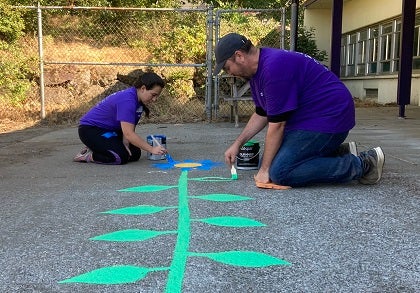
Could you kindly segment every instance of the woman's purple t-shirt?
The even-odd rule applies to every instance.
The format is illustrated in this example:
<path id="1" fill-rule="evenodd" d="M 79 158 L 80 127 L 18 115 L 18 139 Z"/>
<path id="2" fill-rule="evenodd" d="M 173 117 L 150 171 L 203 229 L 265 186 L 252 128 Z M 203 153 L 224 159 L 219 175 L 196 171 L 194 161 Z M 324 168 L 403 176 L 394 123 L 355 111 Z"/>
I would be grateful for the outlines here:
<path id="1" fill-rule="evenodd" d="M 138 100 L 136 87 L 130 87 L 130 88 L 111 94 L 97 104 L 84 115 L 80 120 L 80 125 L 85 125 L 94 126 L 109 130 L 121 130 L 121 122 L 127 122 L 136 125 L 140 119 L 143 111 L 143 104 Z"/>
<path id="2" fill-rule="evenodd" d="M 305 130 L 329 133 L 338 133 L 348 131 L 355 126 L 355 115 L 354 104 L 352 96 L 346 87 L 331 71 L 314 59 L 302 53 L 270 48 L 260 48 L 258 70 L 250 81 L 251 90 L 256 107 L 260 107 L 266 112 L 268 119 L 275 117 L 287 112 L 292 111 L 286 122 L 286 130 Z"/>

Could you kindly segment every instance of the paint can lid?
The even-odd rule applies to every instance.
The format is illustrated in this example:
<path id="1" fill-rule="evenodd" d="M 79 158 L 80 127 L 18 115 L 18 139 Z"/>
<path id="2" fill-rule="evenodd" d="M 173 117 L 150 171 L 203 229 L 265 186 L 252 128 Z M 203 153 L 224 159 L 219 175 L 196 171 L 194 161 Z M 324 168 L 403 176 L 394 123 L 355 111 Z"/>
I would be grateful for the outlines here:
<path id="1" fill-rule="evenodd" d="M 243 145 L 246 146 L 252 146 L 260 143 L 256 140 L 250 140 L 248 141 Z"/>

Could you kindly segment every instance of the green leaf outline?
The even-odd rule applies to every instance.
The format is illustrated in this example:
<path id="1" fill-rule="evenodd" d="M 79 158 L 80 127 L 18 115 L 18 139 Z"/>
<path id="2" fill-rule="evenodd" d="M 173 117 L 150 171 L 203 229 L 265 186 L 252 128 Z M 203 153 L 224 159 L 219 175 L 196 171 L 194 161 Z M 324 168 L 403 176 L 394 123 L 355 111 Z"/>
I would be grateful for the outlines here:
<path id="1" fill-rule="evenodd" d="M 284 260 L 263 253 L 251 251 L 222 251 L 224 252 L 206 253 L 190 253 L 191 256 L 197 256 L 206 257 L 214 261 L 234 266 L 249 267 L 265 267 L 275 265 L 282 265 L 284 266 L 291 265 L 290 263 Z"/>
<path id="2" fill-rule="evenodd" d="M 194 181 L 211 182 L 225 182 L 234 181 L 230 178 L 220 177 L 202 177 L 200 178 L 190 178 L 187 180 Z"/>
<path id="3" fill-rule="evenodd" d="M 213 193 L 215 194 L 210 194 L 195 196 L 190 196 L 190 198 L 194 198 L 195 199 L 211 201 L 222 202 L 245 201 L 243 200 L 253 200 L 253 198 L 240 195 L 232 194 Z"/>
<path id="4" fill-rule="evenodd" d="M 149 272 L 163 270 L 168 270 L 168 268 L 150 268 L 127 265 L 120 265 L 116 266 L 112 266 L 99 268 L 77 276 L 57 282 L 60 284 L 69 283 L 78 283 L 97 284 L 104 285 L 123 284 L 134 283 L 139 280 L 143 279 Z"/>
<path id="5" fill-rule="evenodd" d="M 129 229 L 124 229 L 126 230 L 121 230 L 96 236 L 89 239 L 89 240 L 110 241 L 123 242 L 127 242 L 142 241 L 154 238 L 161 235 L 170 234 L 176 234 L 176 231 L 157 231 L 151 230 Z"/>
<path id="6" fill-rule="evenodd" d="M 218 217 L 212 217 L 194 220 L 206 223 L 211 225 L 229 227 L 262 227 L 266 226 L 266 225 L 256 220 L 244 217 L 243 217 L 222 216 Z"/>
<path id="7" fill-rule="evenodd" d="M 160 212 L 169 209 L 174 209 L 178 207 L 162 207 L 151 205 L 139 205 L 137 206 L 125 207 L 123 208 L 101 212 L 102 213 L 109 214 L 130 215 L 141 215 L 152 214 Z"/>
<path id="8" fill-rule="evenodd" d="M 173 188 L 177 188 L 178 186 L 157 185 L 156 185 L 147 185 L 143 186 L 139 186 L 127 188 L 119 190 L 117 191 L 124 192 L 154 192 L 167 190 Z"/>

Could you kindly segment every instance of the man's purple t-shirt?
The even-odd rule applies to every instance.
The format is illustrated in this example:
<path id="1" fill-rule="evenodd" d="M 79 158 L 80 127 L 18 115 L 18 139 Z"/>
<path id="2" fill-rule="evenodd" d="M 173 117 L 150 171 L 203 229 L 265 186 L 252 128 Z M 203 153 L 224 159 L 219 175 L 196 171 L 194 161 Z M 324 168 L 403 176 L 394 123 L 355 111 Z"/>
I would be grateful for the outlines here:
<path id="1" fill-rule="evenodd" d="M 121 130 L 121 121 L 137 125 L 143 111 L 143 104 L 138 100 L 136 87 L 130 87 L 130 88 L 111 94 L 97 104 L 80 119 L 80 124 L 85 125 L 94 126 L 109 130 Z"/>
<path id="2" fill-rule="evenodd" d="M 329 133 L 338 133 L 348 131 L 355 126 L 355 110 L 352 96 L 346 87 L 331 71 L 314 59 L 302 53 L 270 48 L 261 48 L 259 57 L 258 70 L 250 81 L 251 90 L 256 107 L 261 107 L 265 112 L 269 120 L 287 112 L 291 113 L 286 122 L 286 130 L 305 130 Z"/>

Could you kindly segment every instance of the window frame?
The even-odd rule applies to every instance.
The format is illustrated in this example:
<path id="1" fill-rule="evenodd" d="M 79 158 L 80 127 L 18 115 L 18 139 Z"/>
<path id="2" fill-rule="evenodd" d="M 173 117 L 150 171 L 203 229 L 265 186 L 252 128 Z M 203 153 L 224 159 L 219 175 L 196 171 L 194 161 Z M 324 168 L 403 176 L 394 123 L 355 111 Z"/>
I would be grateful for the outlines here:
<path id="1" fill-rule="evenodd" d="M 399 56 L 402 24 L 401 17 L 392 19 L 343 34 L 341 40 L 340 63 L 340 77 L 348 77 L 397 74 L 399 70 Z M 416 11 L 416 17 L 413 53 L 413 71 L 420 70 L 420 12 Z"/>

